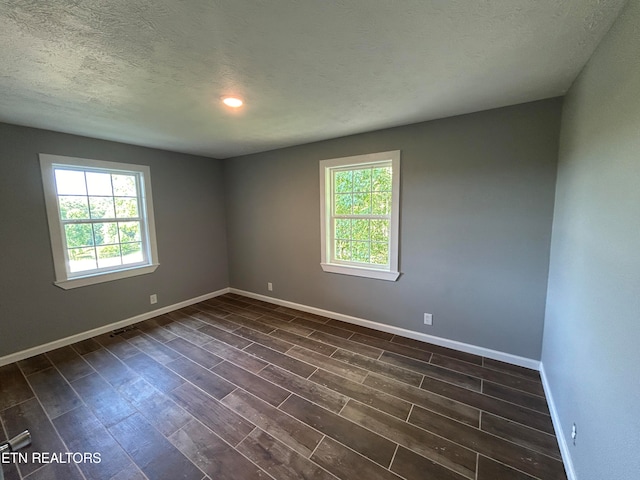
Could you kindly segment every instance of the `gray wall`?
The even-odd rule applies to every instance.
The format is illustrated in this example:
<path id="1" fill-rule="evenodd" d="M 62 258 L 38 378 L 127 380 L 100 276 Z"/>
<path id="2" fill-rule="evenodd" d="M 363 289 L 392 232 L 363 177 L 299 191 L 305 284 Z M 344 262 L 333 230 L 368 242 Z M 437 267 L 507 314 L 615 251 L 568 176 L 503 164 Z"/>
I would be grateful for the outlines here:
<path id="1" fill-rule="evenodd" d="M 228 286 L 228 280 L 222 163 L 216 160 L 4 124 L 0 126 L 0 356 L 16 352 L 131 317 L 135 315 L 211 292 Z M 160 267 L 151 274 L 65 291 L 53 285 L 54 273 L 39 165 L 38 152 L 146 165 L 150 165 Z M 152 306 L 148 302 L 151 293 L 158 293 L 159 304 Z"/>
<path id="2" fill-rule="evenodd" d="M 232 287 L 535 359 L 540 359 L 556 172 L 561 100 L 555 99 L 396 128 L 226 160 L 228 239 Z M 392 282 L 325 273 L 320 268 L 319 160 L 396 149 L 402 150 L 400 280 Z M 432 328 L 422 324 L 423 312 L 435 314 Z M 274 283 L 274 292 L 267 292 L 267 282 Z"/>
<path id="3" fill-rule="evenodd" d="M 561 132 L 561 144 L 552 241 L 548 295 L 542 361 L 559 416 L 562 430 L 579 480 L 637 480 L 640 476 L 640 58 L 640 0 L 631 0 L 569 92 L 564 104 Z M 577 424 L 576 446 L 569 438 L 573 421 Z"/>

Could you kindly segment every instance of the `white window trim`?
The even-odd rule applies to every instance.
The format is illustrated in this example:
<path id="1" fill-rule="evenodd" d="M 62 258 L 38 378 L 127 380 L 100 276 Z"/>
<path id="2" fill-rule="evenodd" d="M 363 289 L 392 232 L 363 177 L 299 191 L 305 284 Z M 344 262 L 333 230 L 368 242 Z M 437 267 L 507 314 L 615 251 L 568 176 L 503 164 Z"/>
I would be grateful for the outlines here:
<path id="1" fill-rule="evenodd" d="M 158 258 L 151 186 L 150 168 L 147 166 L 103 161 L 46 154 L 39 154 L 45 200 L 56 279 L 55 285 L 65 290 L 151 273 L 155 271 L 159 265 Z M 61 227 L 60 214 L 55 184 L 54 166 L 65 165 L 80 167 L 106 169 L 140 173 L 142 177 L 141 186 L 141 199 L 145 213 L 148 232 L 147 239 L 149 259 L 147 264 L 120 268 L 116 270 L 79 275 L 70 277 L 67 271 L 64 249 L 63 232 Z"/>
<path id="2" fill-rule="evenodd" d="M 400 174 L 400 150 L 391 151 L 339 158 L 324 160 L 320 161 L 321 224 L 321 268 L 326 272 L 370 278 L 391 281 L 396 281 L 400 274 L 398 266 L 399 230 Z M 383 161 L 391 161 L 392 171 L 392 202 L 390 228 L 390 236 L 389 267 L 385 268 L 339 264 L 331 262 L 331 214 L 331 182 L 330 178 L 331 170 L 337 167 L 358 166 Z"/>

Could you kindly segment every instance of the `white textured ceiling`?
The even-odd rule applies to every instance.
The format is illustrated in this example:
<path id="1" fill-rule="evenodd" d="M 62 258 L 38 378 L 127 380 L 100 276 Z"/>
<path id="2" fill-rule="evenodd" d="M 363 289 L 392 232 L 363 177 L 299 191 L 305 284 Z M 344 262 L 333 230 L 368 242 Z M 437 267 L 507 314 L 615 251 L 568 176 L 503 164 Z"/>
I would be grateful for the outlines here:
<path id="1" fill-rule="evenodd" d="M 221 158 L 562 95 L 567 90 L 619 12 L 625 0 L 149 0 L 0 0 L 0 121 Z M 247 108 L 235 113 L 220 104 L 219 96 L 231 93 L 244 97 Z"/>

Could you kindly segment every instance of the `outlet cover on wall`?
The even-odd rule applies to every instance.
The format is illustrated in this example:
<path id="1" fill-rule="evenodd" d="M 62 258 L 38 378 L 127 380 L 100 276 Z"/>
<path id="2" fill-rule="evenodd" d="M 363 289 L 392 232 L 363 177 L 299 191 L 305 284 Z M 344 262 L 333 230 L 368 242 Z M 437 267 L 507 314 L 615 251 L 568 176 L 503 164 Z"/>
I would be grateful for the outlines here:
<path id="1" fill-rule="evenodd" d="M 432 325 L 433 319 L 433 315 L 429 313 L 424 313 L 424 324 L 427 325 Z"/>
<path id="2" fill-rule="evenodd" d="M 267 285 L 268 287 L 268 291 L 273 291 L 273 284 L 270 282 L 269 281 Z"/>
<path id="3" fill-rule="evenodd" d="M 157 299 L 157 294 L 151 294 L 150 297 L 150 304 L 156 304 L 158 300 Z"/>

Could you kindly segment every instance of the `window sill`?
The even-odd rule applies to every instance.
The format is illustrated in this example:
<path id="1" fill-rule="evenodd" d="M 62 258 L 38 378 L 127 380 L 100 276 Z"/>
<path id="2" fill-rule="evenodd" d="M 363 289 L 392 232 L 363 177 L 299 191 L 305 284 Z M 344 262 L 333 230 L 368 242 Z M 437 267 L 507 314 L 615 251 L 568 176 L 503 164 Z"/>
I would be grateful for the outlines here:
<path id="1" fill-rule="evenodd" d="M 58 281 L 54 282 L 55 285 L 65 290 L 112 281 L 125 278 L 152 273 L 156 270 L 159 264 L 141 266 L 112 272 L 89 275 L 81 277 L 76 277 L 71 279 Z"/>
<path id="2" fill-rule="evenodd" d="M 366 268 L 324 263 L 320 263 L 324 272 L 363 277 L 388 281 L 396 281 L 401 272 L 381 270 Z"/>

